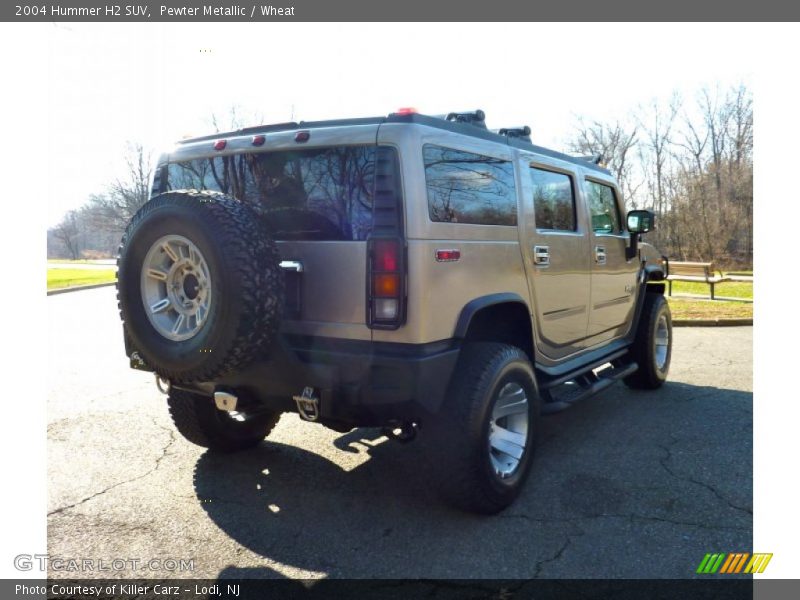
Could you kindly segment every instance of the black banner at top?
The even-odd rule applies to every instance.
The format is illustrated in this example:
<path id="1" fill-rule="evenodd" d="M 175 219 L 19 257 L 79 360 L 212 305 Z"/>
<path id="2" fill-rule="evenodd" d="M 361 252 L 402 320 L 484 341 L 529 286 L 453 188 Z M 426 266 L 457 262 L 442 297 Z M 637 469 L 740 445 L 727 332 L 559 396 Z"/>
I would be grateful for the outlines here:
<path id="1" fill-rule="evenodd" d="M 145 0 L 124 4 L 101 0 L 58 0 L 36 1 L 19 0 L 0 4 L 0 21 L 35 22 L 271 22 L 353 21 L 357 22 L 380 21 L 454 22 L 555 21 L 683 21 L 687 22 L 786 21 L 800 21 L 800 3 L 783 0 L 762 0 L 758 2 L 715 0 L 608 0 L 572 0 L 568 2 L 554 2 L 542 0 L 406 0 L 399 2 L 382 2 L 374 0 L 163 0 L 156 4 Z"/>

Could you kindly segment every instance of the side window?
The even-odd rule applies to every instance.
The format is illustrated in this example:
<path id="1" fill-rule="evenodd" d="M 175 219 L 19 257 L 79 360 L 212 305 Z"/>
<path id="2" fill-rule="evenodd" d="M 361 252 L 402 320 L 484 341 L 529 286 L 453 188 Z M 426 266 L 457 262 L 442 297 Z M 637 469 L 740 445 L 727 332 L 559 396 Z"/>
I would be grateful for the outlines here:
<path id="1" fill-rule="evenodd" d="M 423 151 L 430 220 L 437 222 L 515 226 L 517 222 L 517 203 L 512 162 L 486 156 L 425 144 Z"/>
<path id="2" fill-rule="evenodd" d="M 574 188 L 572 177 L 566 174 L 530 167 L 530 174 L 533 190 L 533 201 L 535 213 L 535 223 L 537 229 L 564 231 L 576 231 Z"/>
<path id="3" fill-rule="evenodd" d="M 597 233 L 621 233 L 621 223 L 614 190 L 609 186 L 592 181 L 586 180 L 586 189 L 593 231 Z"/>

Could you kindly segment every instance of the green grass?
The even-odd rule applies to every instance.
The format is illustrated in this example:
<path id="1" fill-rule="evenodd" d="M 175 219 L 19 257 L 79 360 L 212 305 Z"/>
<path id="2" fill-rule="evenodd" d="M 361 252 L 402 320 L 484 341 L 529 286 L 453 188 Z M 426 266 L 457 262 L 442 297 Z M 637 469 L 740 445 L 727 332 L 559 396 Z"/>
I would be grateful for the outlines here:
<path id="1" fill-rule="evenodd" d="M 753 303 L 749 302 L 726 301 L 680 298 L 668 297 L 671 314 L 674 320 L 729 319 L 753 319 Z"/>
<path id="2" fill-rule="evenodd" d="M 84 264 L 90 262 L 85 259 L 48 259 L 47 262 L 50 263 L 57 263 L 61 264 L 66 263 L 82 263 Z"/>
<path id="3" fill-rule="evenodd" d="M 715 285 L 715 296 L 720 297 L 727 297 L 747 299 L 753 300 L 753 282 L 723 282 Z M 710 285 L 700 282 L 672 281 L 672 294 L 695 294 L 710 297 Z"/>
<path id="4" fill-rule="evenodd" d="M 113 269 L 74 269 L 58 268 L 47 270 L 47 290 L 84 285 L 114 282 L 116 277 L 116 271 Z"/>

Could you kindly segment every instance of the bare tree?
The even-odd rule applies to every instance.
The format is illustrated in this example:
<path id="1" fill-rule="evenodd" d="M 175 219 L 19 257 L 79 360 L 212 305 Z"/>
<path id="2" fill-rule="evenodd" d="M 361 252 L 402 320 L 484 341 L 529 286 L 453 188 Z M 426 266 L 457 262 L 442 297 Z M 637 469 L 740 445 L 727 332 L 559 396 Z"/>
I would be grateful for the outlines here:
<path id="1" fill-rule="evenodd" d="M 569 150 L 582 155 L 599 155 L 602 161 L 616 177 L 626 199 L 636 208 L 636 195 L 642 184 L 641 178 L 634 167 L 635 158 L 634 151 L 638 143 L 638 126 L 625 124 L 618 121 L 608 124 L 595 121 L 588 122 L 581 118 L 578 124 L 575 137 L 568 142 Z"/>
<path id="2" fill-rule="evenodd" d="M 70 210 L 64 217 L 59 224 L 52 229 L 53 236 L 62 243 L 70 258 L 77 259 L 80 257 L 80 245 L 79 241 L 80 225 L 79 212 L 75 210 Z"/>
<path id="3" fill-rule="evenodd" d="M 673 142 L 672 155 L 675 167 L 672 176 L 677 182 L 670 216 L 677 225 L 670 238 L 673 242 L 683 236 L 688 243 L 678 243 L 680 257 L 749 264 L 752 259 L 752 146 L 752 98 L 748 89 L 741 85 L 726 91 L 704 88 L 697 94 L 696 104 L 689 110 L 684 111 Z"/>
<path id="4" fill-rule="evenodd" d="M 630 123 L 578 120 L 576 137 L 569 144 L 571 151 L 586 154 L 602 154 L 609 169 L 616 175 L 628 203 L 635 207 L 650 208 L 659 215 L 659 225 L 649 239 L 670 256 L 679 259 L 711 260 L 724 264 L 751 265 L 752 261 L 753 110 L 751 91 L 743 84 L 729 89 L 707 88 L 700 89 L 693 101 L 685 102 L 676 94 L 666 101 L 654 101 L 638 108 Z"/>
<path id="5" fill-rule="evenodd" d="M 125 175 L 111 183 L 104 192 L 91 195 L 86 209 L 95 226 L 107 231 L 122 232 L 136 212 L 149 200 L 152 169 L 152 154 L 140 144 L 134 143 L 128 145 L 126 157 L 126 171 Z"/>
<path id="6" fill-rule="evenodd" d="M 264 117 L 263 113 L 237 105 L 232 105 L 227 112 L 222 114 L 216 112 L 212 112 L 209 121 L 215 133 L 226 131 L 232 131 L 246 127 L 257 126 L 264 123 Z"/>

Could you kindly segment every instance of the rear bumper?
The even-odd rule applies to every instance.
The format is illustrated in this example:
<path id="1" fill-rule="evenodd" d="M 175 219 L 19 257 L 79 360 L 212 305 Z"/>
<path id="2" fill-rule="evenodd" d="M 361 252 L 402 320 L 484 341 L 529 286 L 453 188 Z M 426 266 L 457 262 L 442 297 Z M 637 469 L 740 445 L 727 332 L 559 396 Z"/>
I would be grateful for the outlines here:
<path id="1" fill-rule="evenodd" d="M 300 394 L 305 387 L 314 387 L 320 399 L 320 420 L 358 426 L 382 425 L 392 421 L 421 421 L 439 410 L 458 358 L 460 347 L 459 340 L 445 340 L 428 344 L 400 344 L 285 335 L 273 346 L 268 357 L 256 362 L 244 370 L 225 376 L 219 380 L 184 387 L 209 394 L 216 389 L 232 389 L 280 411 L 297 411 L 292 396 Z"/>

